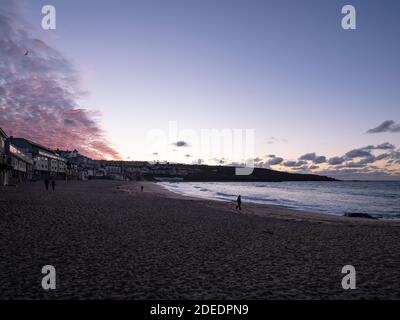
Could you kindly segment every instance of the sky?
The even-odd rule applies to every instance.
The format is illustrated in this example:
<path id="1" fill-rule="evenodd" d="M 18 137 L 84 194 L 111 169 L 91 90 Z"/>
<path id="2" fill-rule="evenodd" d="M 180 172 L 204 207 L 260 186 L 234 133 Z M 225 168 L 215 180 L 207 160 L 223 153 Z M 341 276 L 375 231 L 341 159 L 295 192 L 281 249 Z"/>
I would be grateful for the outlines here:
<path id="1" fill-rule="evenodd" d="M 400 59 L 400 2 L 393 0 L 324 1 L 310 0 L 259 0 L 119 0 L 113 1 L 77 0 L 1 0 L 0 8 L 0 126 L 13 135 L 26 136 L 53 148 L 76 149 L 92 157 L 129 160 L 151 160 L 192 163 L 233 164 L 242 162 L 248 155 L 237 152 L 224 152 L 222 147 L 206 151 L 199 141 L 204 130 L 253 130 L 255 147 L 249 152 L 257 166 L 295 172 L 309 172 L 347 179 L 400 179 Z M 345 30 L 341 27 L 342 7 L 349 3 L 356 8 L 357 30 Z M 42 7 L 49 4 L 56 8 L 56 30 L 42 30 Z M 241 150 L 247 147 L 234 139 L 233 147 Z"/>

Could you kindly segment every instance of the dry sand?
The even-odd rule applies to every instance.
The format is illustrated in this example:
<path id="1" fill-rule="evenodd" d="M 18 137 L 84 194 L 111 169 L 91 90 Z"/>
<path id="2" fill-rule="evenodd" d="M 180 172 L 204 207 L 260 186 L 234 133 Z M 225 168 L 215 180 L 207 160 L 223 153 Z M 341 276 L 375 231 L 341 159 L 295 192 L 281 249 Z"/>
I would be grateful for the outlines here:
<path id="1" fill-rule="evenodd" d="M 0 299 L 262 299 L 400 299 L 400 223 L 336 217 L 289 210 L 277 207 L 243 204 L 243 212 L 237 213 L 233 204 L 192 199 L 173 194 L 152 183 L 145 183 L 145 191 L 140 193 L 140 183 L 131 183 L 104 181 L 74 182 L 58 182 L 57 191 L 45 191 L 42 182 L 30 183 L 14 188 L 0 188 Z M 55 265 L 57 273 L 57 290 L 45 292 L 41 287 L 41 267 L 48 264 Z M 344 291 L 341 286 L 341 268 L 348 263 L 354 265 L 357 272 L 357 290 Z"/>

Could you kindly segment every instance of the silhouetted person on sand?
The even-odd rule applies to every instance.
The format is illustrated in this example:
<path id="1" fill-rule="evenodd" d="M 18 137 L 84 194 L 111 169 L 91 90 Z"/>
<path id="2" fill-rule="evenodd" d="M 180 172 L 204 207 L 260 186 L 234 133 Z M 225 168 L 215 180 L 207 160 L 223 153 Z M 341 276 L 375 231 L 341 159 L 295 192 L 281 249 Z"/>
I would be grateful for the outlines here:
<path id="1" fill-rule="evenodd" d="M 141 192 L 143 192 L 144 188 L 144 187 L 145 186 L 141 185 Z"/>
<path id="2" fill-rule="evenodd" d="M 237 209 L 241 210 L 241 195 L 239 195 L 237 199 L 237 203 L 236 210 L 239 210 Z"/>
<path id="3" fill-rule="evenodd" d="M 52 186 L 52 190 L 55 191 L 55 187 L 56 185 L 55 180 L 52 180 L 51 184 Z"/>
<path id="4" fill-rule="evenodd" d="M 50 189 L 49 188 L 49 180 L 46 178 L 44 181 L 46 190 Z"/>

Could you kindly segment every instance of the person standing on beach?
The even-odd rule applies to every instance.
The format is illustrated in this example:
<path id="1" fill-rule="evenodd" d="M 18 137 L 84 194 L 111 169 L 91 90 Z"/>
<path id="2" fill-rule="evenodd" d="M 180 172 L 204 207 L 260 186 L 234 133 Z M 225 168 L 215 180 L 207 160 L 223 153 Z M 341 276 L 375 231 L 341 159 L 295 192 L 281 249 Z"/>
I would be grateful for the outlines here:
<path id="1" fill-rule="evenodd" d="M 49 180 L 46 178 L 44 181 L 46 190 L 50 189 L 49 188 Z"/>
<path id="2" fill-rule="evenodd" d="M 239 210 L 237 209 L 241 210 L 241 195 L 239 195 L 237 199 L 237 203 L 236 210 Z"/>
<path id="3" fill-rule="evenodd" d="M 52 190 L 55 191 L 55 187 L 56 185 L 55 180 L 52 180 L 51 184 L 52 186 Z"/>
<path id="4" fill-rule="evenodd" d="M 144 188 L 144 187 L 145 186 L 141 185 L 141 192 L 143 192 Z"/>

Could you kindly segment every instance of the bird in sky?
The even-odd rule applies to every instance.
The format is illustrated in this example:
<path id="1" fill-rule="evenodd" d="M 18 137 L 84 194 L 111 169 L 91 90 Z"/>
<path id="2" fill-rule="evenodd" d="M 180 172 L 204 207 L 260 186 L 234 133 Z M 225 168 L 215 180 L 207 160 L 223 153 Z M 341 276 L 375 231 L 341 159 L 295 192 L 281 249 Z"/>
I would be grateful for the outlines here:
<path id="1" fill-rule="evenodd" d="M 27 56 L 29 53 L 29 51 L 27 49 L 24 55 Z"/>

